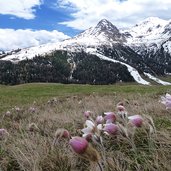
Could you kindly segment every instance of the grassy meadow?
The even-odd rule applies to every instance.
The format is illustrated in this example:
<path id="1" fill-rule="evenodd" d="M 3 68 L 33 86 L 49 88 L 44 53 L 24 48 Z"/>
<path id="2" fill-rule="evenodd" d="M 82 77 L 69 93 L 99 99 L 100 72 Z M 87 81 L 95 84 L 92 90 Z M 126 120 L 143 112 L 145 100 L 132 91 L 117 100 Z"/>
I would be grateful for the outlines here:
<path id="1" fill-rule="evenodd" d="M 36 84 L 28 84 L 13 86 L 0 86 L 0 128 L 6 128 L 9 134 L 4 138 L 0 140 L 0 170 L 5 171 L 103 171 L 171 171 L 171 110 L 166 110 L 164 105 L 159 102 L 161 96 L 171 92 L 171 86 L 145 86 L 134 84 L 98 85 L 79 85 L 47 84 L 38 83 Z M 70 147 L 67 139 L 61 139 L 57 144 L 53 145 L 53 142 L 56 130 L 60 128 L 66 128 L 71 134 L 71 136 L 81 136 L 81 130 L 84 126 L 85 119 L 83 116 L 84 111 L 89 110 L 93 112 L 93 118 L 106 112 L 111 111 L 116 112 L 116 106 L 118 102 L 123 102 L 126 109 L 129 115 L 148 115 L 152 117 L 157 131 L 149 135 L 149 130 L 144 126 L 136 130 L 134 138 L 134 144 L 136 148 L 134 148 L 128 139 L 121 135 L 114 137 L 104 136 L 103 142 L 104 146 L 104 151 L 96 144 L 91 141 L 92 147 L 96 149 L 99 154 L 99 159 L 102 164 L 101 170 L 96 163 L 91 162 L 75 154 Z M 33 122 L 36 125 L 31 132 L 30 126 Z"/>

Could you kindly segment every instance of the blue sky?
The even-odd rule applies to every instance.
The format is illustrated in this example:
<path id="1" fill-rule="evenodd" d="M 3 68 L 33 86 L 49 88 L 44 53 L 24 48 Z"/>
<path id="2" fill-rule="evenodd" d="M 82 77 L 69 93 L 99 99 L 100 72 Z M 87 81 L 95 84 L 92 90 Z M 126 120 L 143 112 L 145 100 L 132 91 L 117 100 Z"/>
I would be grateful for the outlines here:
<path id="1" fill-rule="evenodd" d="M 138 22 L 148 17 L 158 17 L 167 20 L 171 19 L 171 0 L 104 0 L 0 0 L 0 50 L 8 50 L 27 47 L 34 46 L 49 42 L 54 43 L 73 36 L 88 28 L 97 24 L 101 19 L 106 18 L 119 28 L 132 26 Z"/>
<path id="2" fill-rule="evenodd" d="M 56 5 L 54 5 L 56 1 L 54 0 L 44 0 L 41 5 L 34 8 L 35 10 L 35 14 L 34 12 L 35 18 L 33 19 L 26 19 L 21 17 L 21 18 L 14 15 L 9 14 L 5 15 L 1 14 L 0 17 L 0 28 L 24 29 L 43 30 L 49 30 L 47 31 L 57 30 L 65 33 L 70 36 L 73 36 L 79 33 L 81 31 L 79 30 L 70 28 L 60 24 L 58 23 L 65 21 L 72 20 L 72 18 L 70 15 L 69 10 L 64 9 L 59 7 L 53 7 Z"/>

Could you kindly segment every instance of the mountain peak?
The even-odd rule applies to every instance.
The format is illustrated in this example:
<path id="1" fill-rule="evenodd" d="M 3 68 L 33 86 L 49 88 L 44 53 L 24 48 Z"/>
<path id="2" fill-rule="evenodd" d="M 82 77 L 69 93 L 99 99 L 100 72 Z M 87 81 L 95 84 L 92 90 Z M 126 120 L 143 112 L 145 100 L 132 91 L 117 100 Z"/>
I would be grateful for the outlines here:
<path id="1" fill-rule="evenodd" d="M 158 21 L 167 21 L 158 17 L 149 17 L 144 20 L 145 21 L 153 22 Z"/>
<path id="2" fill-rule="evenodd" d="M 98 28 L 102 30 L 100 31 L 108 31 L 119 32 L 119 31 L 116 26 L 114 26 L 111 22 L 106 19 L 103 19 L 99 21 L 95 28 L 96 30 Z"/>
<path id="3" fill-rule="evenodd" d="M 152 39 L 158 35 L 160 38 L 161 36 L 161 34 L 164 30 L 164 28 L 168 22 L 167 20 L 164 20 L 157 17 L 150 17 L 148 18 L 144 19 L 146 20 L 141 21 L 137 24 L 131 28 L 127 30 L 124 31 L 124 32 L 129 35 L 127 37 L 131 39 L 134 37 L 134 39 L 135 37 L 137 42 L 137 38 L 139 40 L 145 40 L 146 42 L 147 37 L 151 39 Z"/>
<path id="4" fill-rule="evenodd" d="M 106 19 L 103 19 L 99 21 L 97 25 L 113 25 L 111 22 Z"/>
<path id="5" fill-rule="evenodd" d="M 148 24 L 153 25 L 160 25 L 158 24 L 162 25 L 165 25 L 167 22 L 168 21 L 157 17 L 149 17 L 145 19 L 135 26 L 140 25 Z"/>
<path id="6" fill-rule="evenodd" d="M 122 43 L 125 41 L 125 38 L 123 34 L 119 32 L 119 31 L 116 26 L 115 27 L 112 23 L 105 19 L 101 19 L 95 27 L 92 27 L 86 30 L 77 36 L 76 35 L 77 42 L 78 40 L 82 40 L 82 41 L 88 38 L 90 40 L 91 38 L 91 42 L 95 41 L 96 42 L 101 42 L 101 44 L 105 44 Z"/>

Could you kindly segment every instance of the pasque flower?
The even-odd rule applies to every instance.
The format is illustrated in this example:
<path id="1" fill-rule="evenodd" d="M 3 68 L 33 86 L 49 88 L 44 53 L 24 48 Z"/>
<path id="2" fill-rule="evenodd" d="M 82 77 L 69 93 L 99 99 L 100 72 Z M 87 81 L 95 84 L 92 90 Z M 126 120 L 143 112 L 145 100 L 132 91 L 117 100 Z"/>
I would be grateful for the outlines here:
<path id="1" fill-rule="evenodd" d="M 116 121 L 116 116 L 114 112 L 106 112 L 103 114 L 105 114 L 104 118 L 106 121 L 106 123 L 112 123 Z"/>
<path id="2" fill-rule="evenodd" d="M 122 119 L 126 119 L 127 117 L 127 112 L 122 102 L 119 102 L 116 107 L 117 109 L 117 113 Z"/>
<path id="3" fill-rule="evenodd" d="M 56 130 L 58 131 L 55 132 L 55 137 L 58 138 L 69 138 L 70 137 L 70 133 L 68 132 L 69 131 L 63 128 L 60 128 Z"/>
<path id="4" fill-rule="evenodd" d="M 70 139 L 69 143 L 74 152 L 77 154 L 81 157 L 94 163 L 95 162 L 97 162 L 97 164 L 100 158 L 99 154 L 96 149 L 91 146 L 85 138 L 79 137 L 72 137 L 72 139 Z"/>
<path id="5" fill-rule="evenodd" d="M 85 111 L 84 113 L 84 117 L 88 119 L 92 114 L 92 112 L 90 111 Z"/>
<path id="6" fill-rule="evenodd" d="M 83 154 L 86 150 L 88 147 L 88 142 L 85 138 L 76 136 L 77 137 L 72 137 L 69 142 L 70 145 L 75 153 L 79 154 Z"/>
<path id="7" fill-rule="evenodd" d="M 125 111 L 125 107 L 122 105 L 118 104 L 117 106 L 117 110 L 120 112 L 123 111 Z"/>
<path id="8" fill-rule="evenodd" d="M 167 93 L 166 95 L 161 97 L 161 103 L 165 105 L 166 107 L 166 109 L 171 109 L 171 95 Z"/>
<path id="9" fill-rule="evenodd" d="M 100 130 L 102 130 L 102 125 L 100 124 L 97 125 L 97 124 L 90 120 L 86 120 L 85 125 L 87 126 L 81 130 L 84 134 L 83 133 L 83 137 L 87 139 L 88 141 L 89 139 L 90 141 L 91 137 L 94 142 L 99 142 L 100 140 Z"/>
<path id="10" fill-rule="evenodd" d="M 132 115 L 134 116 L 129 116 L 128 118 L 130 123 L 134 126 L 137 127 L 141 127 L 143 123 L 143 118 L 139 115 Z"/>
<path id="11" fill-rule="evenodd" d="M 58 131 L 55 132 L 55 136 L 53 141 L 53 145 L 57 145 L 59 141 L 65 139 L 69 139 L 71 137 L 69 132 L 67 132 L 69 131 L 63 128 L 60 128 L 56 130 Z"/>
<path id="12" fill-rule="evenodd" d="M 96 121 L 97 126 L 98 124 L 102 124 L 104 121 L 104 120 L 103 116 L 97 116 Z"/>
<path id="13" fill-rule="evenodd" d="M 104 124 L 104 129 L 103 127 L 104 133 L 105 133 L 109 135 L 116 135 L 118 131 L 118 126 L 117 125 L 112 123 L 107 123 L 109 124 Z"/>

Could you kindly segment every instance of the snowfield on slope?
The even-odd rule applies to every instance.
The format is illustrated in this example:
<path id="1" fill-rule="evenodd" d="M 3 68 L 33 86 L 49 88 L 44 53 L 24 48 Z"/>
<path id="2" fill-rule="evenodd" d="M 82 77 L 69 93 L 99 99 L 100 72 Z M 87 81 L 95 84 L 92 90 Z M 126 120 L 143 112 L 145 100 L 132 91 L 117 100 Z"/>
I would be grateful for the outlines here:
<path id="1" fill-rule="evenodd" d="M 164 85 L 171 85 L 171 83 L 164 81 L 161 80 L 155 77 L 148 73 L 145 73 L 144 71 L 144 75 L 145 75 L 149 78 L 158 83 Z"/>
<path id="2" fill-rule="evenodd" d="M 17 62 L 22 60 L 31 59 L 39 55 L 43 56 L 44 55 L 49 54 L 56 50 L 64 50 L 72 52 L 77 52 L 82 50 L 85 49 L 90 46 L 97 47 L 100 45 L 105 44 L 109 46 L 111 45 L 110 42 L 105 41 L 104 37 L 100 35 L 101 40 L 96 38 L 91 37 L 83 37 L 79 39 L 75 38 L 66 40 L 62 42 L 54 43 L 50 43 L 34 47 L 27 48 L 23 49 L 20 51 L 11 55 L 8 55 L 0 60 L 9 60 L 13 62 Z"/>
<path id="3" fill-rule="evenodd" d="M 109 61 L 116 63 L 119 63 L 126 66 L 131 75 L 137 83 L 145 85 L 150 85 L 150 82 L 148 82 L 142 78 L 136 69 L 125 63 L 121 62 L 117 60 L 112 59 L 103 55 L 102 55 L 95 51 L 95 49 L 91 48 L 87 48 L 86 52 L 97 56 L 101 59 Z"/>
<path id="4" fill-rule="evenodd" d="M 42 55 L 47 54 L 45 53 L 50 53 L 55 50 L 58 49 L 60 49 L 59 43 L 49 43 L 47 44 L 46 44 L 38 46 L 27 48 L 25 48 L 18 52 L 11 55 L 9 55 L 1 59 L 2 60 L 9 60 L 13 62 L 17 61 L 16 62 L 27 59 L 31 59 L 35 57 L 35 56 Z"/>

